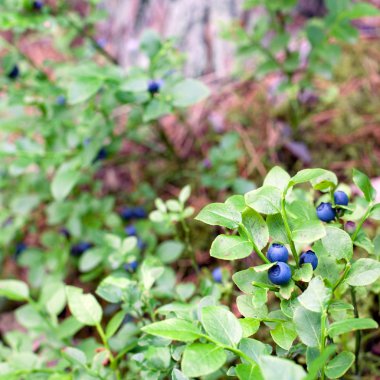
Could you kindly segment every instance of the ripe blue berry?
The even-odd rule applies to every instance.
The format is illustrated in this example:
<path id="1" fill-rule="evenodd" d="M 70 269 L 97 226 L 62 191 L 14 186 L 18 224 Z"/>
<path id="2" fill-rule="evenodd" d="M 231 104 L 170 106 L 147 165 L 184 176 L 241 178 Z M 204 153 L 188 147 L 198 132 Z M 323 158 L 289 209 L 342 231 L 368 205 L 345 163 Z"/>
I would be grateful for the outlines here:
<path id="1" fill-rule="evenodd" d="M 149 92 L 153 95 L 159 92 L 161 87 L 161 82 L 156 80 L 150 80 L 148 83 L 148 89 L 147 87 L 148 92 Z"/>
<path id="2" fill-rule="evenodd" d="M 287 249 L 284 245 L 276 243 L 273 243 L 269 248 L 267 252 L 267 258 L 268 258 L 270 262 L 277 262 L 275 261 L 282 262 L 287 262 L 289 257 L 289 254 Z"/>
<path id="3" fill-rule="evenodd" d="M 18 65 L 16 65 L 18 64 L 14 65 L 10 72 L 8 74 L 8 78 L 14 80 L 18 78 L 20 74 L 20 71 Z"/>
<path id="4" fill-rule="evenodd" d="M 324 203 L 322 202 L 317 208 L 316 210 L 318 218 L 322 221 L 327 222 L 329 222 L 335 219 L 336 213 L 331 204 L 332 203 Z"/>
<path id="5" fill-rule="evenodd" d="M 42 9 L 43 5 L 43 2 L 39 0 L 35 0 L 37 1 L 33 1 L 33 8 L 34 10 L 38 10 L 38 11 Z"/>
<path id="6" fill-rule="evenodd" d="M 348 206 L 349 200 L 348 196 L 345 192 L 341 191 L 336 191 L 334 194 L 334 200 L 336 205 Z"/>
<path id="7" fill-rule="evenodd" d="M 107 158 L 108 154 L 108 153 L 105 147 L 102 147 L 98 152 L 96 158 L 95 156 L 94 162 L 101 161 Z"/>
<path id="8" fill-rule="evenodd" d="M 130 225 L 126 227 L 125 228 L 125 233 L 129 236 L 136 236 L 137 234 L 137 230 L 135 226 L 134 225 Z"/>
<path id="9" fill-rule="evenodd" d="M 291 277 L 291 270 L 288 264 L 287 264 L 283 262 L 278 262 L 277 264 L 269 269 L 268 274 L 269 279 L 273 284 L 280 285 L 284 285 L 288 283 L 290 281 Z"/>
<path id="10" fill-rule="evenodd" d="M 57 96 L 56 100 L 56 104 L 60 106 L 64 106 L 66 104 L 66 100 L 65 96 L 61 95 Z"/>
<path id="11" fill-rule="evenodd" d="M 59 230 L 59 233 L 65 237 L 65 238 L 70 239 L 71 235 L 68 229 L 67 229 L 63 227 Z"/>
<path id="12" fill-rule="evenodd" d="M 212 272 L 212 274 L 214 281 L 218 283 L 222 283 L 222 269 L 219 267 L 215 268 Z"/>
<path id="13" fill-rule="evenodd" d="M 307 251 L 301 254 L 300 258 L 299 263 L 302 267 L 303 264 L 310 263 L 312 266 L 314 271 L 317 268 L 318 264 L 318 258 L 315 253 L 314 251 L 310 250 Z"/>
<path id="14" fill-rule="evenodd" d="M 93 247 L 93 244 L 88 242 L 80 242 L 72 246 L 70 252 L 72 256 L 77 257 L 81 256 L 84 252 Z"/>
<path id="15" fill-rule="evenodd" d="M 135 207 L 133 210 L 133 216 L 138 219 L 143 219 L 147 217 L 146 211 L 145 211 L 143 207 Z"/>
<path id="16" fill-rule="evenodd" d="M 141 250 L 145 249 L 146 245 L 141 239 L 142 238 L 138 238 L 137 243 L 137 247 Z"/>
<path id="17" fill-rule="evenodd" d="M 138 266 L 138 262 L 136 261 L 137 260 L 133 261 L 124 265 L 125 270 L 133 272 L 137 270 Z"/>
<path id="18" fill-rule="evenodd" d="M 23 242 L 19 242 L 18 244 L 17 242 L 15 249 L 15 253 L 14 255 L 16 259 L 28 248 L 27 244 Z"/>

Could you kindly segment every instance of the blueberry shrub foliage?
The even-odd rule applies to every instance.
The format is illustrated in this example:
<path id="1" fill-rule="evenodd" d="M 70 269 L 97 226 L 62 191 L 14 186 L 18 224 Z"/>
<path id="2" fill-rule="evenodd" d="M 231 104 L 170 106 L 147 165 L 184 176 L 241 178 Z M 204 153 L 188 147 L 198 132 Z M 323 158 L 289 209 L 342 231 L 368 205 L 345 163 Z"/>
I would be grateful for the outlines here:
<path id="1" fill-rule="evenodd" d="M 181 342 L 176 348 L 182 353 L 181 370 L 186 377 L 198 377 L 217 372 L 241 379 L 300 379 L 336 379 L 345 376 L 347 372 L 359 374 L 364 361 L 361 355 L 362 339 L 365 330 L 378 328 L 377 322 L 368 316 L 368 310 L 360 310 L 358 300 L 379 292 L 380 264 L 374 250 L 379 238 L 372 239 L 362 226 L 368 219 L 379 220 L 380 204 L 375 203 L 376 193 L 367 176 L 358 170 L 353 171 L 353 181 L 363 194 L 354 198 L 348 185 L 338 184 L 335 173 L 322 169 L 304 169 L 292 177 L 280 167 L 274 167 L 265 178 L 263 186 L 245 194 L 231 196 L 223 203 L 212 203 L 203 208 L 196 219 L 210 225 L 221 226 L 226 232 L 217 236 L 211 245 L 210 256 L 222 260 L 240 260 L 252 255 L 258 258 L 258 264 L 234 273 L 231 278 L 241 292 L 236 301 L 241 318 L 237 318 L 231 311 L 211 297 L 204 298 L 187 313 L 182 310 L 173 310 L 170 317 L 142 328 L 148 334 Z M 266 331 L 272 340 L 260 339 L 262 330 Z M 302 185 L 311 183 L 311 189 Z M 220 277 L 220 272 L 213 275 Z"/>
<path id="2" fill-rule="evenodd" d="M 376 193 L 366 175 L 354 169 L 353 180 L 364 196 L 357 196 L 330 171 L 306 168 L 292 177 L 277 166 L 269 172 L 262 187 L 255 189 L 255 184 L 239 175 L 246 156 L 236 132 L 225 133 L 193 167 L 185 161 L 164 127 L 162 116 L 172 115 L 180 128 L 187 128 L 187 108 L 207 98 L 210 90 L 200 81 L 182 75 L 184 58 L 172 39 L 162 40 L 154 32 L 143 33 L 140 46 L 141 63 L 124 69 L 104 47 L 104 42 L 96 38 L 96 23 L 104 17 L 96 0 L 86 2 L 85 12 L 66 1 L 0 0 L 0 30 L 1 65 L 0 86 L 0 255 L 1 261 L 0 310 L 11 319 L 0 323 L 0 379 L 15 380 L 150 380 L 223 379 L 229 377 L 258 380 L 337 378 L 378 372 L 379 364 L 367 353 L 366 346 L 376 334 L 377 319 L 371 307 L 378 303 L 380 267 L 378 259 L 380 243 L 373 221 L 380 220 L 380 207 L 375 202 Z M 299 55 L 292 49 L 288 27 L 295 1 L 247 1 L 247 6 L 264 6 L 267 17 L 259 20 L 252 35 L 240 34 L 241 51 L 259 53 L 257 75 L 277 71 L 286 76 L 284 87 L 294 105 L 290 121 L 299 119 L 295 94 L 311 85 L 314 75 L 330 72 L 340 46 L 329 43 L 355 39 L 351 19 L 376 13 L 369 4 L 347 1 L 326 1 L 327 16 L 309 21 L 304 31 L 311 44 L 307 68 L 302 68 Z M 195 217 L 190 182 L 197 197 L 203 190 L 214 199 L 235 192 L 223 203 L 210 203 Z M 40 62 L 24 46 L 43 40 L 50 46 L 51 59 Z M 129 177 L 115 188 L 104 186 L 108 166 L 121 176 L 127 167 Z M 197 256 L 197 249 L 216 236 L 209 250 L 214 262 Z M 268 48 L 260 44 L 270 33 L 268 27 L 274 30 Z M 205 224 L 218 226 L 215 236 Z M 229 265 L 214 264 L 218 260 L 229 260 Z M 139 172 L 150 172 L 150 181 Z M 159 197 L 165 185 L 170 191 Z M 198 153 L 205 153 L 197 140 Z M 294 83 L 300 72 L 302 81 Z"/>

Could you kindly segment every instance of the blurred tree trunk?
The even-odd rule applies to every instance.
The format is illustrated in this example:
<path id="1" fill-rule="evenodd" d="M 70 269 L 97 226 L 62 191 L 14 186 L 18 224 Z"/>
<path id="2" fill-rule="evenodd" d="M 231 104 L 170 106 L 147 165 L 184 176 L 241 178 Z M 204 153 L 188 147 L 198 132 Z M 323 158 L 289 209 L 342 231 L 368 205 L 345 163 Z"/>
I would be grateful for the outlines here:
<path id="1" fill-rule="evenodd" d="M 209 1 L 201 0 L 106 0 L 103 5 L 111 16 L 100 31 L 115 47 L 115 52 L 120 63 L 124 65 L 133 64 L 142 58 L 137 55 L 140 35 L 146 28 L 152 28 L 164 36 L 178 38 L 178 45 L 182 51 L 187 52 L 187 63 L 186 70 L 189 74 L 194 75 L 213 73 L 220 77 L 230 72 L 232 61 L 233 46 L 228 42 L 222 39 L 220 35 L 222 28 L 241 15 L 241 6 L 245 0 L 213 0 Z"/>

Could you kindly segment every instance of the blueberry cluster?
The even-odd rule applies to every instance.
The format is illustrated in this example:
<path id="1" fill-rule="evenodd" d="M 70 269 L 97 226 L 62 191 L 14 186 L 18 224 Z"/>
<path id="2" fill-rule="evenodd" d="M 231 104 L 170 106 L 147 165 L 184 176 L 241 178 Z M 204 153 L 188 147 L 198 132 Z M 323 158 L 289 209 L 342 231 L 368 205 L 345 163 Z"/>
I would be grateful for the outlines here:
<path id="1" fill-rule="evenodd" d="M 291 270 L 287 262 L 289 257 L 289 253 L 287 249 L 283 244 L 273 243 L 269 248 L 267 252 L 267 257 L 270 262 L 277 262 L 277 264 L 270 268 L 268 272 L 269 279 L 273 284 L 280 285 L 285 285 L 290 281 L 291 277 Z"/>
<path id="2" fill-rule="evenodd" d="M 333 221 L 336 217 L 337 213 L 336 208 L 334 208 L 330 202 L 323 202 L 321 203 L 320 203 L 316 210 L 317 215 L 320 220 L 328 223 L 329 222 Z M 347 206 L 349 202 L 349 199 L 346 193 L 342 191 L 336 191 L 334 194 L 334 201 L 336 206 Z"/>
<path id="3" fill-rule="evenodd" d="M 120 215 L 124 220 L 128 221 L 134 219 L 143 219 L 147 217 L 147 215 L 143 207 L 126 207 L 121 210 Z"/>
<path id="4" fill-rule="evenodd" d="M 267 252 L 267 257 L 270 262 L 276 262 L 278 263 L 269 269 L 268 274 L 269 279 L 273 284 L 278 285 L 286 285 L 290 280 L 292 275 L 290 267 L 287 263 L 289 257 L 289 253 L 287 249 L 283 244 L 273 243 L 269 248 Z M 299 265 L 301 266 L 304 264 L 310 263 L 315 271 L 317 267 L 318 263 L 318 259 L 316 255 L 311 249 L 301 254 L 299 261 Z"/>

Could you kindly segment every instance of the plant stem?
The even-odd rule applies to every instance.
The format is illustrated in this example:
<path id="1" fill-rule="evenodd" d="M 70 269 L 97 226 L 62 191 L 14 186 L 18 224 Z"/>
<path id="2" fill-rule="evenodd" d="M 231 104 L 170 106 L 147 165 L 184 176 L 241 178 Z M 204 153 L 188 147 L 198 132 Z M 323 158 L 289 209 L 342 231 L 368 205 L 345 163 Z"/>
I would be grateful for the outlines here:
<path id="1" fill-rule="evenodd" d="M 239 226 L 244 232 L 245 233 L 248 240 L 252 243 L 253 247 L 253 248 L 257 254 L 265 263 L 269 264 L 271 263 L 263 253 L 258 247 L 248 231 L 246 227 L 243 223 L 240 223 Z"/>
<path id="2" fill-rule="evenodd" d="M 115 372 L 116 378 L 117 380 L 121 380 L 120 372 L 119 371 L 117 367 L 117 361 L 114 356 L 110 348 L 107 338 L 103 329 L 100 323 L 99 323 L 95 325 L 95 326 L 100 337 L 105 347 L 109 353 L 110 365 L 111 369 Z"/>
<path id="3" fill-rule="evenodd" d="M 361 333 L 358 329 L 355 333 L 355 373 L 358 377 L 359 376 L 360 370 L 359 358 L 361 342 Z M 359 318 L 359 316 L 356 297 L 355 288 L 351 286 L 350 285 L 350 290 L 352 303 L 354 308 L 354 314 L 355 318 Z"/>
<path id="4" fill-rule="evenodd" d="M 322 313 L 321 320 L 321 337 L 320 350 L 320 354 L 322 355 L 325 349 L 326 339 L 326 328 L 327 312 L 325 308 Z M 325 379 L 325 375 L 324 368 L 322 368 L 321 371 L 321 378 L 319 379 L 323 380 Z"/>
<path id="5" fill-rule="evenodd" d="M 370 204 L 367 209 L 365 214 L 364 214 L 362 218 L 358 224 L 352 236 L 351 237 L 352 241 L 356 241 L 355 240 L 363 224 L 368 217 L 370 213 L 372 210 L 372 204 Z"/>
<path id="6" fill-rule="evenodd" d="M 332 290 L 333 293 L 338 287 L 345 279 L 351 267 L 351 264 L 349 263 L 347 263 L 344 271 L 342 275 L 335 285 L 334 286 Z"/>
<path id="7" fill-rule="evenodd" d="M 199 274 L 199 270 L 196 259 L 195 253 L 192 246 L 190 236 L 190 229 L 186 221 L 182 218 L 181 217 L 180 221 L 182 228 L 183 228 L 185 241 L 186 250 L 192 262 L 192 265 L 196 273 Z"/>
<path id="8" fill-rule="evenodd" d="M 237 348 L 222 344 L 216 340 L 215 340 L 207 335 L 202 334 L 201 336 L 207 340 L 224 349 L 234 353 L 235 354 L 246 360 L 248 362 L 254 365 L 257 365 L 257 363 L 251 358 L 243 352 Z"/>
<path id="9" fill-rule="evenodd" d="M 292 253 L 293 256 L 296 262 L 296 266 L 299 267 L 299 257 L 293 240 L 292 237 L 291 231 L 288 220 L 285 207 L 285 199 L 286 193 L 284 193 L 281 200 L 281 214 L 284 224 L 286 232 L 289 242 Z"/>

